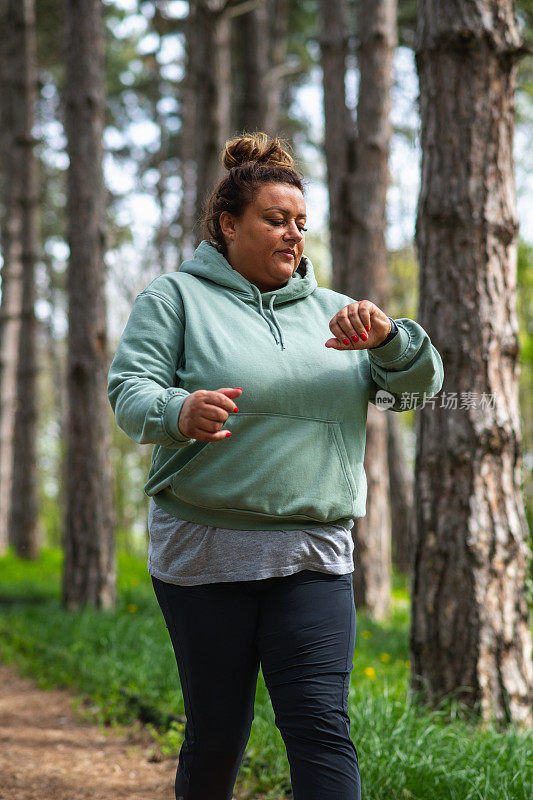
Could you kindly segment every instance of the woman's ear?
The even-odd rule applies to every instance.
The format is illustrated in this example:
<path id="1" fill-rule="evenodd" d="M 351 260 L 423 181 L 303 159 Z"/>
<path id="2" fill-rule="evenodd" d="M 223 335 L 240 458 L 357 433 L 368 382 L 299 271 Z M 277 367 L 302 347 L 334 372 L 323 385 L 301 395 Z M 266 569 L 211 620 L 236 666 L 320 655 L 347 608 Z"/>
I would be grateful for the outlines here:
<path id="1" fill-rule="evenodd" d="M 232 241 L 235 235 L 235 219 L 232 214 L 224 210 L 220 215 L 219 219 L 219 223 L 223 234 L 229 241 Z"/>

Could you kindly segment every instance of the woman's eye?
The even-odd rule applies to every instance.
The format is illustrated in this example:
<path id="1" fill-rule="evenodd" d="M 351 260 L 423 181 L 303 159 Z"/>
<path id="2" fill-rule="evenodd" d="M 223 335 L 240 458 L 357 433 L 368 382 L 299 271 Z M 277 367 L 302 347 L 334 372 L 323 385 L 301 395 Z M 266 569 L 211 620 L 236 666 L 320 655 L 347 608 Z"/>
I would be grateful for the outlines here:
<path id="1" fill-rule="evenodd" d="M 285 224 L 284 221 L 274 220 L 270 220 L 270 223 L 274 225 L 281 225 Z M 308 229 L 304 227 L 298 226 L 298 229 L 302 232 L 304 232 L 308 230 Z"/>

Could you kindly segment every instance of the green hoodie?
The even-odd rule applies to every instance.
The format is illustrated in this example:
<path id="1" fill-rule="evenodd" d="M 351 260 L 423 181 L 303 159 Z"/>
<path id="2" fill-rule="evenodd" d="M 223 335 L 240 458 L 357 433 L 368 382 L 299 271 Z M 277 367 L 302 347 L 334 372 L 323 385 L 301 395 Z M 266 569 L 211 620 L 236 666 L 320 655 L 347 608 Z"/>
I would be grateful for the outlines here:
<path id="1" fill-rule="evenodd" d="M 134 442 L 155 444 L 145 493 L 167 512 L 179 518 L 206 525 L 238 529 L 299 529 L 347 522 L 366 513 L 367 482 L 363 466 L 368 401 L 377 404 L 376 392 L 382 388 L 393 395 L 391 410 L 403 411 L 402 393 L 416 393 L 421 400 L 435 395 L 443 385 L 442 359 L 422 327 L 409 318 L 395 319 L 399 331 L 387 344 L 373 349 L 339 351 L 325 347 L 331 318 L 354 299 L 318 285 L 310 259 L 303 255 L 295 272 L 283 287 L 263 293 L 233 268 L 211 243 L 204 239 L 179 271 L 158 276 L 137 296 L 109 370 L 108 395 L 118 425 Z M 195 390 L 242 386 L 236 414 L 231 414 L 221 428 L 232 430 L 232 436 L 216 442 L 197 441 L 182 434 L 177 421 L 184 399 Z"/>

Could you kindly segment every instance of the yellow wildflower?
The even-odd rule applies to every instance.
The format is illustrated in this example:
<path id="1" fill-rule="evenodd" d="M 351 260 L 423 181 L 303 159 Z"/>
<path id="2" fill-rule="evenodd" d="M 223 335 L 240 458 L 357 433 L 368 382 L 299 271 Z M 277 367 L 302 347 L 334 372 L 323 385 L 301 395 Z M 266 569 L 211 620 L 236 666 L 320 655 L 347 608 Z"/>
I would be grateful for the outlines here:
<path id="1" fill-rule="evenodd" d="M 364 639 L 369 639 L 371 636 L 371 632 L 367 630 L 363 630 L 361 634 Z"/>
<path id="2" fill-rule="evenodd" d="M 133 613 L 137 611 L 138 610 L 138 606 L 134 604 L 131 603 L 127 605 L 127 610 L 131 613 Z"/>
<path id="3" fill-rule="evenodd" d="M 364 671 L 367 678 L 371 679 L 372 680 L 376 678 L 376 672 L 374 668 L 372 667 L 366 667 Z"/>
<path id="4" fill-rule="evenodd" d="M 384 652 L 380 654 L 380 660 L 384 663 L 388 663 L 390 660 L 390 656 L 389 654 Z"/>

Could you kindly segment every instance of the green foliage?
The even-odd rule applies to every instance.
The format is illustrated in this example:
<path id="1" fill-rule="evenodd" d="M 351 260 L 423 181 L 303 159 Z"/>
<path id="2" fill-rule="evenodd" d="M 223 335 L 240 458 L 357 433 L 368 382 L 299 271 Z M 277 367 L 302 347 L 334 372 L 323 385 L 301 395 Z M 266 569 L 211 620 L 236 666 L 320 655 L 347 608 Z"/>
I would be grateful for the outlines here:
<path id="1" fill-rule="evenodd" d="M 115 726 L 133 722 L 139 709 L 130 701 L 133 694 L 163 715 L 176 715 L 166 727 L 147 725 L 163 753 L 176 758 L 184 736 L 184 707 L 172 646 L 146 570 L 146 561 L 119 554 L 119 599 L 115 610 L 100 611 L 90 608 L 72 612 L 62 608 L 59 600 L 62 553 L 58 550 L 45 550 L 37 562 L 19 560 L 10 552 L 0 559 L 0 656 L 4 662 L 15 664 L 19 672 L 34 676 L 41 687 L 71 686 L 79 692 L 79 712 L 88 719 Z M 469 712 L 454 703 L 435 711 L 418 706 L 408 690 L 409 673 L 408 650 L 409 600 L 404 576 L 394 575 L 394 609 L 387 622 L 378 624 L 358 612 L 356 646 L 350 686 L 351 735 L 359 753 L 364 795 L 369 800 L 437 800 L 441 798 L 461 800 L 525 800 L 531 796 L 533 765 L 529 756 L 533 742 L 531 736 L 511 729 L 501 732 L 475 723 Z M 281 735 L 277 729 L 262 672 L 257 687 L 254 724 L 238 778 L 239 789 L 268 800 L 291 796 L 288 765 Z"/>

